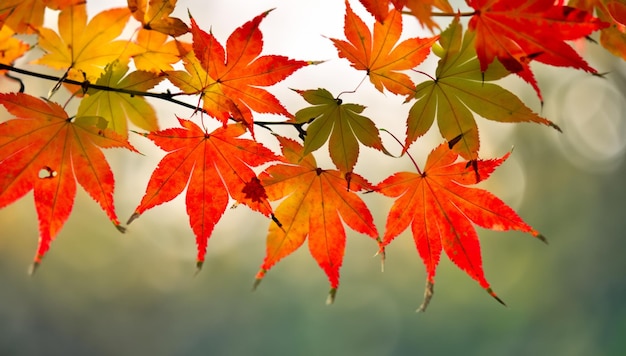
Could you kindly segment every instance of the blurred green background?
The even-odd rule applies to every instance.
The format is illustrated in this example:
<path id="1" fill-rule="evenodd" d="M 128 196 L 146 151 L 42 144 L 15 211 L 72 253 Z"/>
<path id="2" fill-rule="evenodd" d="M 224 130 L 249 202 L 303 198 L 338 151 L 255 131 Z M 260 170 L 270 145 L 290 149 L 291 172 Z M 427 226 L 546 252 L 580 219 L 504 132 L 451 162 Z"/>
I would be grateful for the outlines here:
<path id="1" fill-rule="evenodd" d="M 605 80 L 574 71 L 537 67 L 537 76 L 546 98 L 543 110 L 532 90 L 514 78 L 506 82 L 534 108 L 564 128 L 563 135 L 536 125 L 491 124 L 479 118 L 484 157 L 500 156 L 515 146 L 513 155 L 485 185 L 514 207 L 522 217 L 550 240 L 548 246 L 522 233 L 498 233 L 479 229 L 486 277 L 508 307 L 501 306 L 443 256 L 438 272 L 434 298 L 426 313 L 414 313 L 422 300 L 425 273 L 409 234 L 405 232 L 389 247 L 385 272 L 381 272 L 374 241 L 350 231 L 339 291 L 334 306 L 325 306 L 328 282 L 304 247 L 273 268 L 255 293 L 250 289 L 263 256 L 267 220 L 243 206 L 227 211 L 211 238 L 203 271 L 195 276 L 195 247 L 181 198 L 149 211 L 131 225 L 126 236 L 118 233 L 91 199 L 80 188 L 73 213 L 34 277 L 26 273 L 37 244 L 38 228 L 31 194 L 0 212 L 0 355 L 410 355 L 626 355 L 626 200 L 624 150 L 626 139 L 625 64 L 589 47 L 589 61 L 601 71 L 612 72 Z M 208 7 L 204 28 L 212 27 L 222 42 L 234 28 L 269 7 L 278 8 L 267 20 L 266 47 L 277 35 L 270 23 L 292 26 L 294 18 L 316 22 L 315 6 L 268 1 L 245 8 L 232 1 L 227 9 L 195 2 L 178 1 L 193 13 L 201 6 Z M 131 141 L 146 157 L 120 151 L 106 151 L 117 179 L 116 203 L 120 220 L 126 220 L 140 200 L 150 172 L 163 155 L 145 140 L 135 137 Z M 303 47 L 278 42 L 264 53 L 284 53 L 298 58 L 333 59 L 332 47 L 319 34 L 342 38 L 343 10 L 339 7 Z M 341 78 L 319 76 L 327 67 L 298 72 L 287 85 L 303 89 L 325 86 L 337 93 L 355 86 L 362 76 L 340 60 L 331 60 L 343 69 Z M 365 87 L 348 100 L 368 105 L 366 113 L 380 125 L 402 136 L 407 105 L 393 113 L 376 100 L 392 100 Z M 413 169 L 408 159 L 389 160 L 378 153 L 367 151 L 355 170 L 376 183 L 396 171 Z M 392 200 L 371 194 L 365 196 L 381 233 Z M 420 162 L 440 139 L 436 130 L 411 148 Z M 178 108 L 163 106 L 161 126 L 173 125 L 174 113 L 189 115 Z M 281 98 L 292 111 L 305 103 L 287 90 Z M 45 96 L 50 84 L 36 81 L 27 83 L 27 90 L 38 85 Z M 238 16 L 222 24 L 224 11 Z M 2 88 L 11 88 L 12 83 L 1 78 Z M 322 50 L 310 44 L 317 41 L 324 44 Z"/>

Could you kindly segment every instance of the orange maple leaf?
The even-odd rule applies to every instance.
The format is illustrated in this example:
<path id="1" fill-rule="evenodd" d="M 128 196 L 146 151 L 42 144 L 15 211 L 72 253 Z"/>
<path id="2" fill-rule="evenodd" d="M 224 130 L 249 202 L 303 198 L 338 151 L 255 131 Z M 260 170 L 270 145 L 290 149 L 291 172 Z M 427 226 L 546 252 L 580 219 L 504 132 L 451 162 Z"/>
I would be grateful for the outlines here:
<path id="1" fill-rule="evenodd" d="M 468 5 L 476 10 L 469 23 L 469 29 L 476 32 L 475 45 L 482 72 L 496 57 L 511 72 L 516 74 L 533 86 L 539 97 L 541 98 L 540 90 L 528 63 L 532 60 L 555 66 L 567 66 L 593 73 L 598 72 L 588 65 L 573 48 L 563 41 L 585 37 L 594 31 L 609 26 L 585 11 L 562 5 L 556 5 L 554 0 L 467 0 Z"/>
<path id="2" fill-rule="evenodd" d="M 597 15 L 600 20 L 608 22 L 609 26 L 601 30 L 600 35 L 600 44 L 614 55 L 626 60 L 626 1 L 622 0 L 569 0 L 569 5 L 586 11 L 592 14 L 595 10 Z"/>
<path id="3" fill-rule="evenodd" d="M 348 41 L 336 39 L 331 39 L 338 51 L 340 57 L 348 59 L 353 67 L 359 70 L 365 70 L 377 90 L 383 92 L 383 87 L 395 94 L 404 95 L 410 95 L 414 93 L 415 86 L 407 74 L 401 72 L 415 67 L 425 60 L 438 36 L 427 38 L 410 38 L 396 45 L 401 35 L 402 29 L 402 12 L 392 9 L 383 24 L 375 22 L 372 35 L 363 20 L 354 13 L 346 0 L 346 11 L 344 32 Z"/>
<path id="4" fill-rule="evenodd" d="M 378 184 L 375 189 L 386 196 L 397 197 L 388 215 L 381 250 L 410 225 L 413 236 L 418 252 L 426 267 L 427 275 L 427 286 L 424 302 L 419 310 L 425 310 L 432 294 L 436 269 L 439 262 L 442 248 L 456 265 L 474 279 L 496 299 L 502 302 L 492 290 L 484 275 L 478 237 L 472 223 L 485 228 L 499 231 L 516 230 L 529 233 L 545 242 L 545 238 L 527 224 L 507 205 L 488 191 L 465 186 L 485 180 L 509 155 L 493 160 L 461 161 L 456 163 L 458 155 L 445 144 L 441 144 L 430 153 L 423 172 L 398 172 Z"/>
<path id="5" fill-rule="evenodd" d="M 5 27 L 0 27 L 0 64 L 12 65 L 14 61 L 22 56 L 30 47 L 29 45 L 13 37 L 14 33 L 8 26 L 3 26 Z M 0 70 L 0 74 L 4 73 L 4 70 Z"/>
<path id="6" fill-rule="evenodd" d="M 246 132 L 243 124 L 232 124 L 217 129 L 209 134 L 193 122 L 178 118 L 182 128 L 170 128 L 144 135 L 161 148 L 168 152 L 153 173 L 147 186 L 145 194 L 128 223 L 129 224 L 147 210 L 155 206 L 174 199 L 187 187 L 186 205 L 191 227 L 196 237 L 197 249 L 197 267 L 201 268 L 205 256 L 207 243 L 216 224 L 226 209 L 230 197 L 267 216 L 272 215 L 272 210 L 264 190 L 251 166 L 257 166 L 271 161 L 280 160 L 270 150 L 258 143 L 249 139 L 237 138 Z"/>
<path id="7" fill-rule="evenodd" d="M 100 148 L 121 147 L 134 151 L 133 147 L 121 136 L 106 128 L 107 123 L 99 117 L 78 117 L 72 120 L 58 104 L 42 100 L 23 93 L 0 94 L 0 103 L 16 118 L 0 124 L 0 208 L 12 203 L 34 189 L 35 205 L 39 220 L 40 239 L 33 267 L 37 267 L 48 250 L 51 242 L 59 232 L 71 213 L 76 193 L 76 181 L 97 201 L 118 230 L 123 231 L 114 210 L 113 192 L 114 188 L 114 176 Z"/>
<path id="8" fill-rule="evenodd" d="M 308 242 L 310 253 L 327 275 L 331 288 L 328 302 L 332 302 L 339 284 L 339 270 L 342 264 L 346 241 L 346 235 L 343 222 L 356 231 L 377 239 L 378 234 L 371 214 L 366 205 L 354 192 L 364 190 L 368 190 L 372 187 L 366 180 L 357 174 L 351 173 L 349 191 L 346 187 L 345 174 L 336 170 L 325 170 L 318 167 L 312 154 L 304 155 L 304 147 L 292 140 L 277 135 L 282 147 L 282 151 L 287 163 L 271 166 L 258 176 L 267 193 L 268 199 L 273 201 L 285 198 L 275 210 L 275 216 L 283 225 L 272 222 L 269 227 L 267 238 L 266 256 L 257 275 L 256 286 L 273 265 L 299 248 L 308 236 Z"/>
<path id="9" fill-rule="evenodd" d="M 251 109 L 260 113 L 271 113 L 292 117 L 276 97 L 261 87 L 271 86 L 283 80 L 297 70 L 311 63 L 276 55 L 268 55 L 260 56 L 263 43 L 262 34 L 259 28 L 261 22 L 270 11 L 256 17 L 235 30 L 229 37 L 226 44 L 226 51 L 213 35 L 200 29 L 192 17 L 191 22 L 191 30 L 193 37 L 193 51 L 183 58 L 187 71 L 176 71 L 168 72 L 169 80 L 187 94 L 201 93 L 203 108 L 207 113 L 225 124 L 230 118 L 244 123 L 249 130 L 253 133 L 253 120 Z"/>

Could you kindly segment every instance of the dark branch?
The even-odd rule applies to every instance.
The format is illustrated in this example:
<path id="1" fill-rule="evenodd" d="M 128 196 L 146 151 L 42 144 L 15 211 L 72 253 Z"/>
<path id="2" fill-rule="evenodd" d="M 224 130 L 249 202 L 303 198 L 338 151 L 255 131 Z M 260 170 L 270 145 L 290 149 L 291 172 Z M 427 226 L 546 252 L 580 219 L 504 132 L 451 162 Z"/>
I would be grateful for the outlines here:
<path id="1" fill-rule="evenodd" d="M 53 76 L 27 70 L 0 63 L 0 70 L 7 70 L 18 73 L 38 78 L 43 79 L 70 84 L 81 86 L 84 90 L 93 89 L 104 91 L 123 93 L 135 96 L 152 97 L 163 100 L 192 109 L 198 109 L 194 105 L 187 103 L 181 101 L 173 98 L 176 95 L 168 92 L 164 93 L 156 93 L 132 90 L 128 89 L 111 87 L 102 85 L 94 84 L 87 81 L 78 81 L 64 77 Z"/>
<path id="2" fill-rule="evenodd" d="M 65 83 L 79 86 L 85 91 L 89 89 L 94 89 L 104 91 L 122 93 L 134 96 L 150 97 L 162 100 L 191 109 L 195 111 L 200 111 L 208 115 L 206 111 L 194 105 L 175 99 L 174 96 L 183 94 L 174 94 L 169 92 L 161 93 L 157 93 L 119 88 L 112 87 L 90 83 L 89 81 L 78 81 L 67 78 L 66 76 L 62 77 L 54 76 L 31 71 L 0 63 L 0 70 L 5 70 L 38 78 L 57 82 L 58 83 Z M 301 137 L 305 134 L 302 124 L 287 122 L 261 122 L 253 122 L 257 125 L 271 131 L 269 126 L 276 125 L 287 125 L 295 127 Z M 23 92 L 24 86 L 21 80 L 5 73 L 7 77 L 20 82 L 20 92 Z"/>
<path id="3" fill-rule="evenodd" d="M 6 77 L 19 83 L 20 88 L 19 91 L 20 93 L 24 93 L 25 89 L 25 86 L 23 82 L 20 78 L 16 77 L 13 76 L 8 73 L 4 73 Z"/>

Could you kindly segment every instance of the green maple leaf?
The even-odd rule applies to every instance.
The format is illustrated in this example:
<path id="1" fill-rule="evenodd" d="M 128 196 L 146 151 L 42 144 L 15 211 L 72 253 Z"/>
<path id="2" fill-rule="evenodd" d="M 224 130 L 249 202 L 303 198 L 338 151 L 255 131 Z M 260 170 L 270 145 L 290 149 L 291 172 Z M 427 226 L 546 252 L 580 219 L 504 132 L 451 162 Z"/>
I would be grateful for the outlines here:
<path id="1" fill-rule="evenodd" d="M 510 73 L 496 60 L 485 72 L 481 72 L 474 45 L 475 34 L 467 31 L 463 39 L 463 29 L 456 18 L 441 35 L 438 45 L 433 46 L 433 53 L 440 57 L 435 78 L 417 85 L 415 93 L 416 101 L 410 110 L 407 121 L 407 133 L 405 150 L 418 138 L 426 133 L 432 125 L 436 117 L 440 132 L 448 142 L 460 136 L 460 141 L 452 148 L 465 159 L 474 160 L 478 158 L 479 142 L 478 128 L 472 112 L 490 120 L 502 122 L 534 122 L 551 126 L 560 131 L 554 123 L 536 114 L 523 103 L 517 96 L 496 84 L 487 82 L 502 78 Z"/>
<path id="2" fill-rule="evenodd" d="M 297 91 L 312 106 L 299 110 L 295 115 L 296 123 L 303 123 L 312 122 L 308 128 L 304 143 L 304 156 L 318 149 L 328 140 L 330 157 L 338 169 L 344 173 L 351 172 L 356 164 L 359 153 L 359 142 L 366 146 L 385 152 L 378 130 L 373 122 L 367 117 L 360 115 L 366 107 L 356 104 L 344 104 L 341 99 L 333 97 L 331 93 L 325 89 Z"/>
<path id="3" fill-rule="evenodd" d="M 78 116 L 96 116 L 103 117 L 108 123 L 108 128 L 125 137 L 128 136 L 127 120 L 131 121 L 135 126 L 150 132 L 159 130 L 155 109 L 142 97 L 121 92 L 105 91 L 90 89 L 86 98 L 82 100 L 78 110 Z M 107 66 L 102 76 L 97 80 L 96 84 L 113 88 L 123 89 L 131 91 L 144 92 L 156 86 L 164 77 L 156 73 L 144 71 L 134 71 L 125 76 L 129 68 L 127 64 L 116 61 Z"/>

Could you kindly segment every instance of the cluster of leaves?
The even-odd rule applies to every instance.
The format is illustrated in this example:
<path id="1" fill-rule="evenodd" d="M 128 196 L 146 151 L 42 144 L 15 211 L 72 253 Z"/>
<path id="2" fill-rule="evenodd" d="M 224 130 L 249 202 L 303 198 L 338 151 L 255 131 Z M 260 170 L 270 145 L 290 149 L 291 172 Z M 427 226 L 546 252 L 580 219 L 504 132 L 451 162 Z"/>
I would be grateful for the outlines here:
<path id="1" fill-rule="evenodd" d="M 128 7 L 106 10 L 88 19 L 85 0 L 8 0 L 0 5 L 0 70 L 45 77 L 13 66 L 31 47 L 19 39 L 19 35 L 33 35 L 44 54 L 32 63 L 62 72 L 46 100 L 21 92 L 0 92 L 0 102 L 14 118 L 0 124 L 0 208 L 9 205 L 33 190 L 40 234 L 33 267 L 37 267 L 71 213 L 78 182 L 102 208 L 118 231 L 125 231 L 116 214 L 113 201 L 114 177 L 101 149 L 118 146 L 134 152 L 128 132 L 138 132 L 166 152 L 149 181 L 144 195 L 127 224 L 157 205 L 168 202 L 185 191 L 189 223 L 196 240 L 198 269 L 204 260 L 208 240 L 231 200 L 269 217 L 266 256 L 257 275 L 257 285 L 272 266 L 308 241 L 310 253 L 329 278 L 331 302 L 337 290 L 346 241 L 345 225 L 372 238 L 383 257 L 385 248 L 411 224 L 411 233 L 428 275 L 423 310 L 432 296 L 435 273 L 442 252 L 500 302 L 484 276 L 478 237 L 473 225 L 495 230 L 520 230 L 545 241 L 542 235 L 521 220 L 513 210 L 488 191 L 470 186 L 485 180 L 509 155 L 495 159 L 480 159 L 479 131 L 475 116 L 501 122 L 532 122 L 559 128 L 527 107 L 519 98 L 494 82 L 513 73 L 530 84 L 542 96 L 529 64 L 534 61 L 554 66 L 565 66 L 596 73 L 566 41 L 583 38 L 600 29 L 602 46 L 625 59 L 626 2 L 619 0 L 573 1 L 568 6 L 552 0 L 466 0 L 470 11 L 454 10 L 447 0 L 360 0 L 372 17 L 369 25 L 351 9 L 356 3 L 345 2 L 345 39 L 331 39 L 340 59 L 347 59 L 355 70 L 361 71 L 378 91 L 404 97 L 410 104 L 402 153 L 408 155 L 412 144 L 430 130 L 436 118 L 444 142 L 431 151 L 422 170 L 415 163 L 415 172 L 390 172 L 390 177 L 375 185 L 354 170 L 362 144 L 393 160 L 380 139 L 380 130 L 371 119 L 362 115 L 364 105 L 347 103 L 324 88 L 296 90 L 307 104 L 292 114 L 265 88 L 274 86 L 298 70 L 321 62 L 263 54 L 263 35 L 259 27 L 271 11 L 264 12 L 239 27 L 223 42 L 200 28 L 192 16 L 188 23 L 171 16 L 176 0 L 128 0 Z M 191 118 L 177 118 L 180 126 L 161 129 L 148 96 L 184 105 L 176 96 L 196 96 L 199 102 Z M 254 136 L 256 113 L 273 114 L 283 118 L 275 123 L 294 126 L 294 138 L 275 135 L 283 151 L 273 152 Z M 395 199 L 381 237 L 369 210 L 357 192 L 376 192 Z M 400 39 L 405 21 L 416 21 L 433 33 L 433 37 Z M 50 97 L 62 90 L 81 103 L 71 115 Z M 313 155 L 327 143 L 334 168 L 319 168 Z M 45 9 L 58 10 L 58 29 L 42 27 Z M 432 53 L 440 59 L 435 73 L 426 73 L 418 67 Z M 180 92 L 154 93 L 153 87 L 166 80 Z M 205 116 L 219 121 L 222 125 L 210 133 L 204 126 Z M 453 16 L 453 22 L 442 31 L 434 16 Z M 131 39 L 118 39 L 129 23 L 137 27 Z M 426 80 L 415 84 L 416 76 Z M 469 16 L 465 29 L 461 22 Z M 261 164 L 269 167 L 259 173 Z"/>

